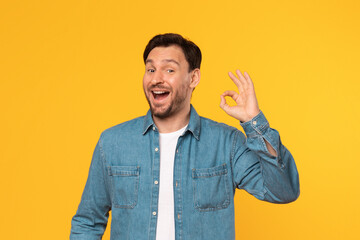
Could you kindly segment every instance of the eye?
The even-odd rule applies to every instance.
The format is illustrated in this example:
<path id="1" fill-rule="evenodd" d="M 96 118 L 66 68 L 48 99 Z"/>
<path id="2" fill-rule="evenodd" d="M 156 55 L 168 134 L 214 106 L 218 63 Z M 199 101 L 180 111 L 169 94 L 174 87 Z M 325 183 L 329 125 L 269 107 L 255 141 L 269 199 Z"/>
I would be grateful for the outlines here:
<path id="1" fill-rule="evenodd" d="M 152 73 L 156 71 L 153 69 L 148 69 L 147 72 L 148 72 Z"/>
<path id="2" fill-rule="evenodd" d="M 172 69 L 168 69 L 167 72 L 169 73 L 173 73 L 175 71 Z"/>

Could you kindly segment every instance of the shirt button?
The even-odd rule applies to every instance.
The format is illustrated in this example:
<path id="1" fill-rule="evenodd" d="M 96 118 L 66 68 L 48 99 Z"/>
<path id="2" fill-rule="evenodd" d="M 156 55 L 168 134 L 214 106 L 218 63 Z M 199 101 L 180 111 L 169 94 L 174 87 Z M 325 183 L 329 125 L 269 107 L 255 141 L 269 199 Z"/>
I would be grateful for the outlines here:
<path id="1" fill-rule="evenodd" d="M 154 125 L 152 129 L 155 131 L 155 128 Z"/>
<path id="2" fill-rule="evenodd" d="M 257 123 L 257 121 L 253 121 L 253 124 L 256 125 Z"/>
<path id="3" fill-rule="evenodd" d="M 176 153 L 178 153 L 178 149 L 177 148 Z"/>
<path id="4" fill-rule="evenodd" d="M 157 146 L 155 149 L 156 153 L 158 150 Z"/>
<path id="5" fill-rule="evenodd" d="M 155 217 L 157 213 L 155 211 L 151 213 L 154 215 Z"/>
<path id="6" fill-rule="evenodd" d="M 157 179 L 156 181 L 155 179 L 154 184 L 157 185 L 158 183 Z"/>

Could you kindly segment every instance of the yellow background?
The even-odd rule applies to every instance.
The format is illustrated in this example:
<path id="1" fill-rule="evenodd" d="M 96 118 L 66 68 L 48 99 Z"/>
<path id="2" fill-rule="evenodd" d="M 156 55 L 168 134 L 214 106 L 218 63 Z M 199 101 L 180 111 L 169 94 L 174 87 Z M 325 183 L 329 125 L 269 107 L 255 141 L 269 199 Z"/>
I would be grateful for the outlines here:
<path id="1" fill-rule="evenodd" d="M 226 73 L 237 68 L 248 71 L 254 82 L 260 106 L 273 127 L 280 131 L 282 140 L 295 157 L 300 175 L 301 195 L 296 202 L 286 205 L 275 205 L 259 201 L 243 191 L 236 192 L 236 239 L 360 239 L 360 199 L 359 108 L 360 4 L 359 0 L 245 1 L 241 0 L 203 1 L 188 0 L 178 1 L 39 1 L 0 1 L 0 89 L 1 119 L 0 184 L 0 225 L 1 239 L 68 239 L 71 219 L 75 213 L 84 187 L 93 150 L 101 132 L 111 126 L 146 113 L 148 106 L 142 91 L 142 76 L 144 71 L 142 52 L 149 39 L 157 33 L 176 32 L 189 38 L 199 45 L 203 53 L 201 82 L 194 93 L 192 101 L 199 114 L 240 128 L 237 122 L 226 115 L 219 107 L 221 92 L 235 88 Z M 108 226 L 104 239 L 110 239 Z"/>

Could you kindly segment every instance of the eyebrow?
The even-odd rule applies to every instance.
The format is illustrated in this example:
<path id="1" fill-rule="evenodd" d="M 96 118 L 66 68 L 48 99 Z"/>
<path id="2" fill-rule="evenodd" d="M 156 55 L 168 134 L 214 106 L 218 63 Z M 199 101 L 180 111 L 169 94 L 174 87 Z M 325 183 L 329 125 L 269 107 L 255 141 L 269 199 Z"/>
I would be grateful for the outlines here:
<path id="1" fill-rule="evenodd" d="M 180 65 L 176 60 L 172 59 L 163 59 L 162 62 L 171 62 L 177 64 L 179 67 Z M 154 61 L 151 59 L 147 59 L 145 62 L 145 64 L 149 63 L 153 63 Z"/>

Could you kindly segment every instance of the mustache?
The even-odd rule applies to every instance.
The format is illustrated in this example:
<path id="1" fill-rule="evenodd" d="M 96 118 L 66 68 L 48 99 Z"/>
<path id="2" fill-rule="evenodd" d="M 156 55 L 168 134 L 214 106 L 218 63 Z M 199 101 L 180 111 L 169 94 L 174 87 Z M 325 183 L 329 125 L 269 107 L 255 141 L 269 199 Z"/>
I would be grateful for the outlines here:
<path id="1" fill-rule="evenodd" d="M 173 88 L 162 85 L 156 84 L 152 84 L 154 85 L 150 85 L 148 88 L 148 90 L 152 91 L 152 90 L 156 89 L 157 90 L 166 90 L 171 91 L 172 89 Z"/>

